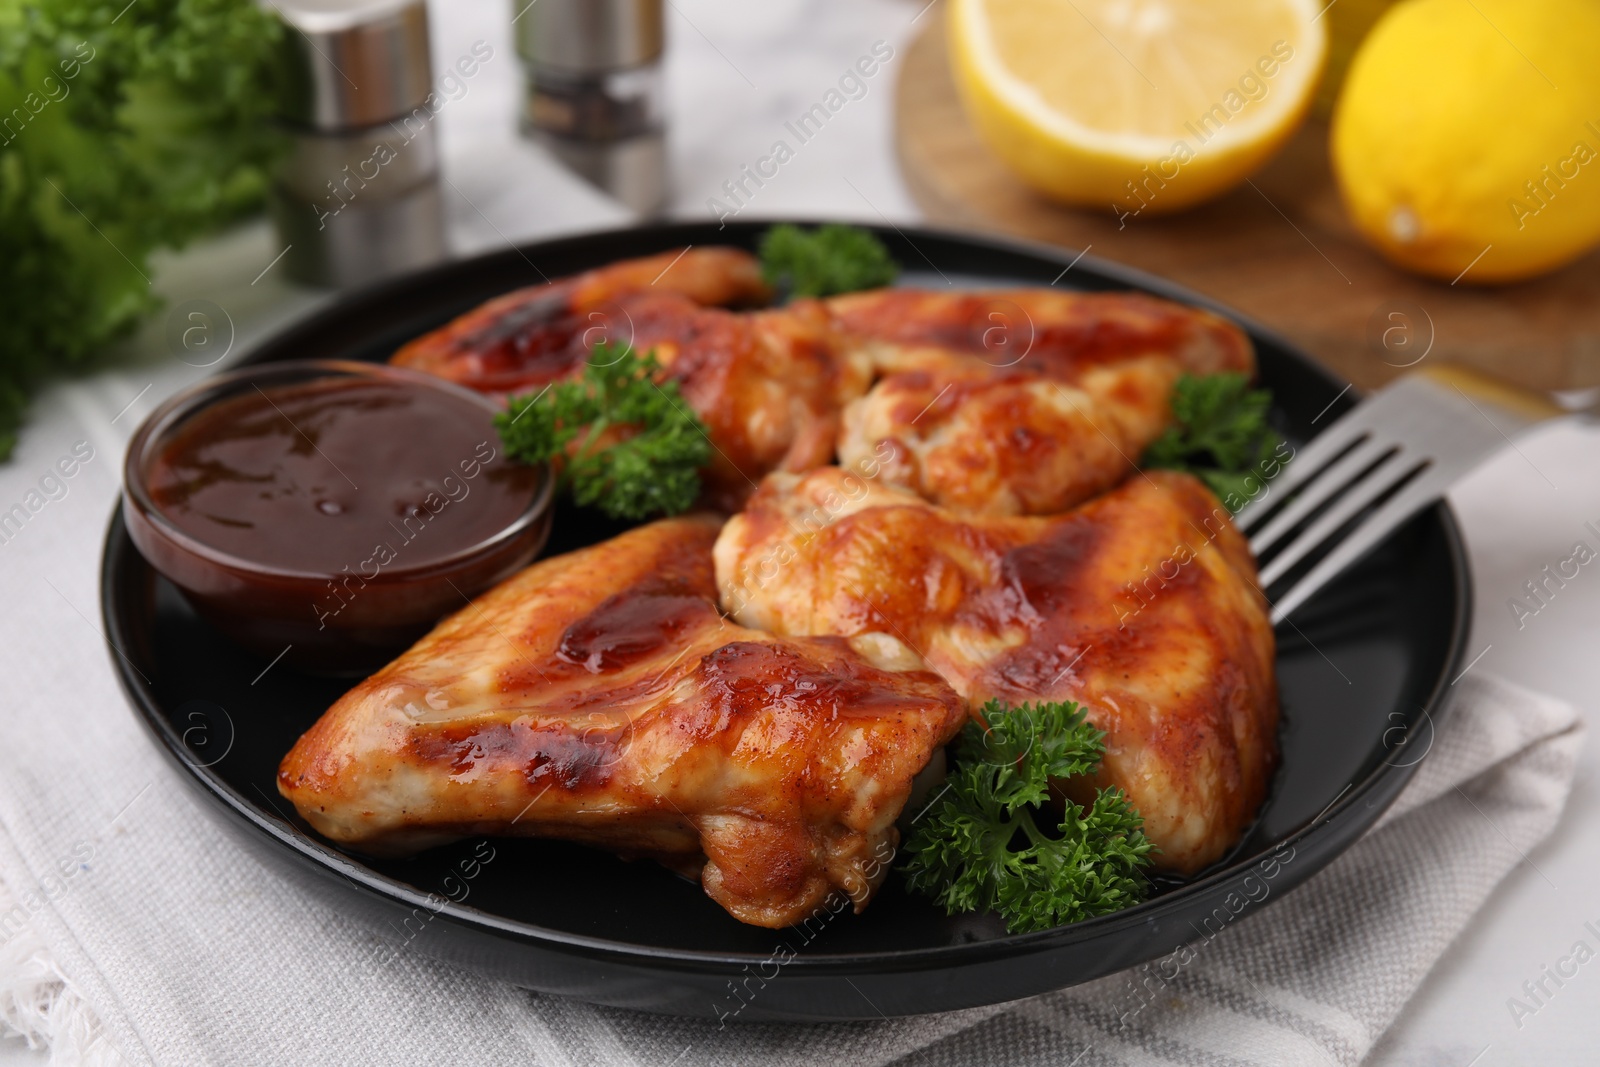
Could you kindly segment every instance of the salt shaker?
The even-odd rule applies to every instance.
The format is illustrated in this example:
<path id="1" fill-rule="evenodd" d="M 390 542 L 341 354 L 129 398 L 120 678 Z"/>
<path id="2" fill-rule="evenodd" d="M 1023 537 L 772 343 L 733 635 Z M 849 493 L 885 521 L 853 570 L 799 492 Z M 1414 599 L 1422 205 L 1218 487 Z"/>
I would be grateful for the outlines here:
<path id="1" fill-rule="evenodd" d="M 527 97 L 521 125 L 525 134 L 550 150 L 570 169 L 643 215 L 659 213 L 666 198 L 662 70 L 663 37 L 662 0 L 511 0 L 517 9 L 517 44 L 527 75 Z"/>
<path id="2" fill-rule="evenodd" d="M 440 97 L 432 91 L 427 14 L 423 0 L 272 0 L 271 5 L 285 22 L 282 117 L 293 137 L 293 147 L 275 177 L 271 202 L 289 276 L 314 285 L 351 286 L 438 261 L 446 254 L 435 121 Z"/>

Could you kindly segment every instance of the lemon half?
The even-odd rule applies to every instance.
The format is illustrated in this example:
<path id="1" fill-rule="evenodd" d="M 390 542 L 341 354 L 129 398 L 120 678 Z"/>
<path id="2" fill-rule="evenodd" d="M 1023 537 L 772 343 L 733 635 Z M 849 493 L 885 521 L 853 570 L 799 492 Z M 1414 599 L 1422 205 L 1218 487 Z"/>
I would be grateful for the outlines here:
<path id="1" fill-rule="evenodd" d="M 1024 181 L 1059 200 L 1128 214 L 1174 211 L 1216 195 L 1244 180 L 1273 154 L 1298 125 L 1312 99 L 1327 51 L 1326 32 L 1314 0 L 962 0 L 953 0 L 949 13 L 952 65 L 963 103 L 981 135 Z"/>

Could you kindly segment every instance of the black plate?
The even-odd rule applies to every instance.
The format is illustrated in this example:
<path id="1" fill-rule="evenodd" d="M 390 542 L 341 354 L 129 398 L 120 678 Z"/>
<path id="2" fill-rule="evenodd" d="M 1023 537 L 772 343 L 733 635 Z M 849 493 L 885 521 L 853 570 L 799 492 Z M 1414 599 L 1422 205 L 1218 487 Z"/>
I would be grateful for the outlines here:
<path id="1" fill-rule="evenodd" d="M 1467 560 L 1451 512 L 1442 504 L 1418 516 L 1280 629 L 1277 665 L 1283 705 L 1282 768 L 1258 822 L 1232 857 L 1195 879 L 1158 885 L 1152 900 L 1120 913 L 1046 932 L 1008 937 L 992 917 L 947 917 L 925 900 L 907 895 L 894 875 L 865 914 L 823 915 L 806 927 L 775 931 L 740 925 L 692 884 L 659 867 L 568 844 L 525 840 L 468 841 L 407 860 L 374 861 L 341 851 L 314 835 L 275 792 L 275 766 L 294 741 L 347 686 L 253 660 L 200 621 L 141 557 L 114 516 L 103 562 L 103 613 L 115 667 L 141 721 L 216 818 L 276 868 L 365 920 L 378 935 L 372 968 L 396 952 L 421 952 L 534 988 L 607 1004 L 737 1021 L 856 1019 L 934 1012 L 1013 999 L 1088 980 L 1165 954 L 1259 900 L 1269 904 L 1329 862 L 1376 820 L 1415 770 L 1462 652 L 1470 610 Z M 565 238 L 434 268 L 348 297 L 257 348 L 252 361 L 310 358 L 382 360 L 400 343 L 509 288 L 687 244 L 753 246 L 766 223 L 670 225 Z M 1090 289 L 1136 288 L 1199 305 L 1215 305 L 1175 286 L 1114 264 L 1070 257 L 1058 250 L 918 229 L 877 231 L 915 285 L 1020 283 Z M 1309 437 L 1313 418 L 1336 416 L 1352 403 L 1342 384 L 1282 340 L 1247 322 L 1257 348 L 1262 380 L 1274 393 L 1280 428 L 1296 443 Z M 614 533 L 590 516 L 559 515 L 549 552 L 563 551 Z"/>

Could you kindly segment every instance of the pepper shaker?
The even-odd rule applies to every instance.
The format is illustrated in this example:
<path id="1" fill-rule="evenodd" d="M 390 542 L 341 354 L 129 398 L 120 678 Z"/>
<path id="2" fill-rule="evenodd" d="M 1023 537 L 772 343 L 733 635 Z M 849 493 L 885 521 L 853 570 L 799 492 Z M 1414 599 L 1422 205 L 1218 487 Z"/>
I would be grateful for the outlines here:
<path id="1" fill-rule="evenodd" d="M 662 70 L 663 36 L 661 0 L 541 0 L 523 7 L 523 0 L 512 0 L 521 9 L 517 19 L 517 46 L 526 71 L 527 95 L 522 121 L 523 133 L 550 150 L 571 170 L 641 214 L 652 215 L 662 210 L 666 195 Z"/>
<path id="2" fill-rule="evenodd" d="M 317 285 L 350 286 L 435 262 L 446 256 L 435 118 L 440 97 L 432 91 L 427 14 L 423 0 L 270 0 L 285 24 L 282 117 L 293 137 L 293 148 L 276 174 L 270 199 L 289 274 L 296 280 Z"/>

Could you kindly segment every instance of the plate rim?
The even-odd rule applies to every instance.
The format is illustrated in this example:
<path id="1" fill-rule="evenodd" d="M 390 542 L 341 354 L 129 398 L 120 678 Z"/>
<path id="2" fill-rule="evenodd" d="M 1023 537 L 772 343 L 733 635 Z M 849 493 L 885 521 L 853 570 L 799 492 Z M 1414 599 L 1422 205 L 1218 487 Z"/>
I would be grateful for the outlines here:
<path id="1" fill-rule="evenodd" d="M 188 783 L 222 804 L 251 831 L 264 835 L 318 875 L 334 875 L 387 903 L 427 909 L 439 917 L 502 939 L 606 962 L 697 972 L 717 972 L 767 959 L 767 953 L 688 949 L 640 944 L 552 929 L 449 901 L 378 872 L 288 823 L 280 823 L 194 757 L 121 650 L 132 640 L 119 618 L 116 575 L 120 553 L 135 552 L 122 521 L 120 489 L 107 528 L 100 569 L 100 604 L 109 660 L 136 716 Z M 1314 820 L 1271 845 L 1271 851 L 1238 858 L 1156 899 L 1116 912 L 1055 928 L 957 944 L 864 952 L 796 953 L 784 966 L 816 978 L 1022 958 L 1065 944 L 1140 927 L 1157 918 L 1148 913 L 1163 901 L 1193 897 L 1234 878 L 1272 853 L 1327 834 L 1335 822 L 1349 821 L 1358 804 L 1380 787 L 1388 791 L 1367 827 L 1393 802 L 1424 760 L 1405 765 L 1381 763 L 1348 787 Z M 671 248 L 672 235 L 759 231 L 784 222 L 813 226 L 827 219 L 779 218 L 739 220 L 722 224 L 676 221 L 580 232 L 452 260 L 342 293 L 326 304 L 255 342 L 227 371 L 267 362 L 260 354 L 348 316 L 352 306 L 376 302 L 443 279 L 519 257 L 531 265 L 530 251 L 618 240 L 648 244 L 653 236 Z M 1222 314 L 1256 339 L 1267 340 L 1332 389 L 1349 384 L 1282 335 L 1215 300 L 1162 277 L 1084 251 L 1068 261 L 1072 251 L 1044 243 L 935 226 L 885 226 L 854 222 L 883 236 L 894 233 L 910 244 L 918 236 L 1028 256 L 1074 269 L 1084 265 L 1103 279 Z M 1472 618 L 1473 588 L 1466 545 L 1447 498 L 1420 513 L 1439 522 L 1456 596 L 1444 664 L 1420 708 L 1436 729 L 1448 716 L 1450 678 L 1464 657 Z M 1341 413 L 1356 403 L 1348 387 L 1329 405 Z M 1359 833 L 1332 854 L 1339 856 L 1359 839 Z M 1291 891 L 1316 873 L 1315 869 L 1287 888 Z"/>

